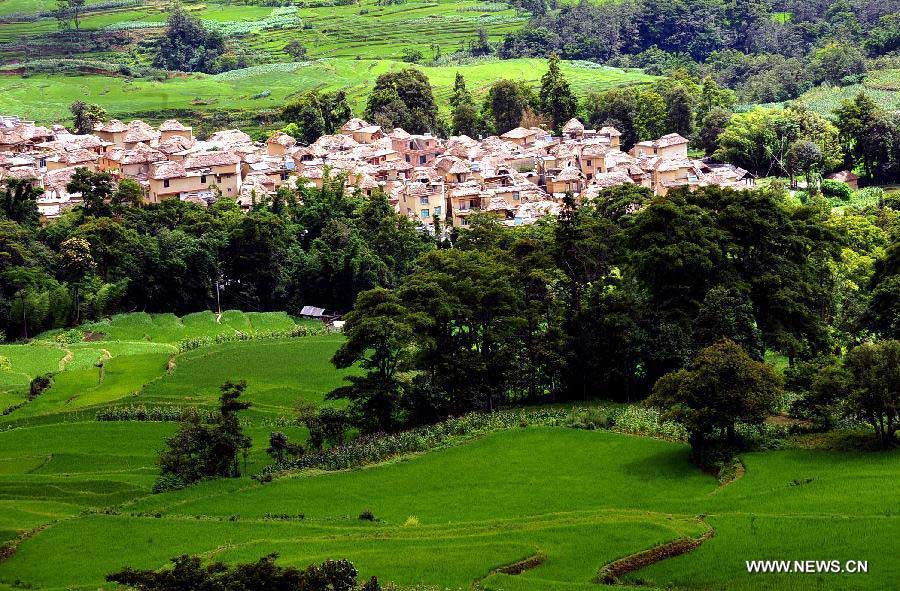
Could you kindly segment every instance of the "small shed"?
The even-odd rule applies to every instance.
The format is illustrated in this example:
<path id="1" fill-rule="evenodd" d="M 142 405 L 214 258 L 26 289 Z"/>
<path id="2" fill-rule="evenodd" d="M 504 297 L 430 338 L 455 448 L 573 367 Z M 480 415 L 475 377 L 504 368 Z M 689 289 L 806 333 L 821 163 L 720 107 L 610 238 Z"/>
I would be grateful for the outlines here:
<path id="1" fill-rule="evenodd" d="M 860 177 L 851 171 L 845 170 L 828 175 L 827 179 L 845 183 L 853 190 L 858 190 L 859 186 L 858 182 Z"/>

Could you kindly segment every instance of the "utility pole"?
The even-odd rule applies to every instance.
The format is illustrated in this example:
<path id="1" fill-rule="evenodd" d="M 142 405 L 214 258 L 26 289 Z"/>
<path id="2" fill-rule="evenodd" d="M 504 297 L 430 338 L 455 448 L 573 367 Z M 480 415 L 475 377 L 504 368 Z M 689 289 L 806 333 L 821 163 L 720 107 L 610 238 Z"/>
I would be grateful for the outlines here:
<path id="1" fill-rule="evenodd" d="M 219 281 L 217 277 L 216 282 L 216 290 L 217 306 L 218 314 L 220 317 L 222 313 L 221 309 L 220 300 L 220 294 Z"/>

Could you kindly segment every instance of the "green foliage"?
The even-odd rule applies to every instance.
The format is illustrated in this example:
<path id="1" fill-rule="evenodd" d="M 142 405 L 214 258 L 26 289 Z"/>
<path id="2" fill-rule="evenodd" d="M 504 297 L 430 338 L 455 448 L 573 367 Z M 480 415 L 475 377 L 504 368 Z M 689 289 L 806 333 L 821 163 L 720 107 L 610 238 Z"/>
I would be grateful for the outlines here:
<path id="1" fill-rule="evenodd" d="M 888 447 L 896 443 L 895 433 L 900 429 L 900 340 L 887 340 L 877 343 L 867 343 L 855 348 L 848 353 L 845 365 L 853 380 L 843 380 L 842 385 L 850 382 L 850 389 L 847 401 L 849 411 L 872 426 L 878 439 L 883 446 Z"/>
<path id="2" fill-rule="evenodd" d="M 217 61 L 225 51 L 225 43 L 222 34 L 216 29 L 209 30 L 197 17 L 191 15 L 179 4 L 174 4 L 166 23 L 166 32 L 158 44 L 153 61 L 155 67 L 178 71 L 215 73 L 218 68 Z"/>
<path id="3" fill-rule="evenodd" d="M 767 364 L 751 359 L 740 346 L 731 341 L 725 340 L 701 350 L 688 367 L 666 375 L 657 382 L 647 403 L 663 411 L 665 417 L 675 419 L 687 428 L 695 459 L 702 463 L 708 463 L 720 444 L 735 445 L 737 441 L 736 427 L 738 422 L 754 426 L 761 425 L 771 412 L 780 393 L 780 378 Z"/>
<path id="4" fill-rule="evenodd" d="M 176 434 L 167 441 L 168 449 L 160 455 L 161 482 L 156 486 L 156 493 L 172 488 L 172 481 L 187 485 L 206 478 L 240 476 L 238 455 L 243 453 L 245 457 L 250 447 L 250 440 L 244 434 L 235 414 L 250 407 L 251 403 L 237 401 L 246 387 L 246 382 L 233 383 L 227 380 L 221 387 L 219 413 L 211 425 L 202 424 L 199 414 L 189 413 Z"/>
<path id="5" fill-rule="evenodd" d="M 438 132 L 437 106 L 434 100 L 432 88 L 427 76 L 418 69 L 405 69 L 398 72 L 390 72 L 379 76 L 368 99 L 365 114 L 366 119 L 386 129 L 400 127 L 411 133 Z"/>
<path id="6" fill-rule="evenodd" d="M 87 104 L 81 101 L 76 101 L 71 104 L 70 109 L 72 114 L 74 130 L 76 134 L 88 134 L 93 133 L 95 125 L 103 121 L 106 116 L 106 111 L 98 105 L 92 104 Z"/>
<path id="7" fill-rule="evenodd" d="M 35 186 L 31 181 L 9 178 L 3 180 L 0 196 L 0 212 L 9 220 L 25 226 L 33 227 L 39 223 L 39 213 L 37 205 L 37 198 L 43 194 L 43 190 Z"/>
<path id="8" fill-rule="evenodd" d="M 482 106 L 482 115 L 486 125 L 490 125 L 492 131 L 498 134 L 502 134 L 520 125 L 525 110 L 537 106 L 537 98 L 529 87 L 522 83 L 506 79 L 495 82 L 490 88 Z"/>
<path id="9" fill-rule="evenodd" d="M 836 169 L 841 162 L 837 128 L 826 119 L 795 103 L 783 109 L 773 109 L 758 107 L 748 112 L 735 114 L 718 138 L 719 149 L 714 153 L 716 157 L 746 168 L 762 176 L 793 173 L 799 170 L 805 172 L 815 170 L 826 173 Z"/>
<path id="10" fill-rule="evenodd" d="M 273 553 L 259 559 L 255 562 L 231 566 L 218 562 L 204 566 L 199 557 L 184 555 L 171 559 L 172 568 L 160 571 L 148 570 L 138 570 L 128 567 L 121 571 L 107 575 L 105 580 L 143 591 L 178 591 L 186 589 L 220 589 L 224 591 L 238 591 L 249 587 L 280 589 L 295 591 L 353 591 L 358 588 L 356 583 L 357 571 L 348 560 L 326 560 L 320 565 L 311 565 L 302 570 L 291 567 L 282 567 L 274 563 L 279 555 Z M 374 576 L 362 589 L 369 591 L 381 590 Z"/>
<path id="11" fill-rule="evenodd" d="M 578 105 L 577 99 L 568 82 L 562 74 L 559 65 L 559 57 L 552 53 L 548 60 L 548 70 L 541 79 L 541 86 L 539 94 L 540 108 L 541 112 L 549 117 L 553 131 L 558 134 L 563 125 L 576 114 Z"/>
<path id="12" fill-rule="evenodd" d="M 297 129 L 290 129 L 295 133 L 288 133 L 299 140 L 308 144 L 313 142 L 321 136 L 334 133 L 350 118 L 351 112 L 344 92 L 324 93 L 315 90 L 305 93 L 282 108 L 282 118 L 290 124 L 296 125 Z"/>

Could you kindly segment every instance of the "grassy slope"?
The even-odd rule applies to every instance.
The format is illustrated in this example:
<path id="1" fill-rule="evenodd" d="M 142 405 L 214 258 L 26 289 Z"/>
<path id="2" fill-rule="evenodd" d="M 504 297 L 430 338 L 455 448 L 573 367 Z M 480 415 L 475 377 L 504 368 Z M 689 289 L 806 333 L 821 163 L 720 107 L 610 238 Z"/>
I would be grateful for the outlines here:
<path id="1" fill-rule="evenodd" d="M 897 452 L 874 455 L 793 450 L 748 455 L 746 476 L 724 489 L 688 464 L 685 446 L 609 433 L 532 427 L 494 434 L 459 447 L 363 470 L 292 478 L 261 486 L 244 481 L 218 481 L 125 504 L 116 516 L 87 515 L 56 524 L 23 544 L 16 556 L 0 566 L 0 581 L 9 581 L 12 573 L 48 589 L 76 582 L 85 589 L 98 585 L 101 575 L 126 563 L 158 568 L 170 556 L 187 550 L 227 560 L 245 560 L 276 550 L 285 562 L 303 564 L 326 557 L 347 556 L 364 572 L 403 584 L 430 583 L 457 589 L 481 578 L 487 590 L 587 588 L 598 567 L 613 559 L 675 537 L 703 532 L 693 516 L 703 513 L 718 533 L 697 552 L 636 573 L 630 578 L 692 589 L 810 589 L 811 578 L 784 575 L 759 580 L 743 573 L 743 560 L 758 558 L 855 558 L 871 560 L 871 575 L 854 577 L 832 576 L 815 579 L 815 589 L 881 589 L 900 574 L 900 565 L 890 560 L 899 528 L 891 479 L 900 458 Z M 519 576 L 490 574 L 496 567 L 537 554 L 549 557 L 544 564 Z M 46 570 L 41 558 L 76 550 L 80 561 Z M 305 520 L 270 521 L 266 513 L 306 514 Z M 355 515 L 369 507 L 380 520 L 374 523 L 359 522 Z M 418 526 L 404 525 L 411 515 L 418 519 Z"/>
<path id="2" fill-rule="evenodd" d="M 96 75 L 79 76 L 37 75 L 26 78 L 15 76 L 0 77 L 0 112 L 17 113 L 24 117 L 41 121 L 65 120 L 68 116 L 68 106 L 76 99 L 100 104 L 113 115 L 125 116 L 142 113 L 148 118 L 165 109 L 195 109 L 199 115 L 222 108 L 255 110 L 280 107 L 293 96 L 309 89 L 346 90 L 356 113 L 363 111 L 365 98 L 379 74 L 408 67 L 407 63 L 385 60 L 359 61 L 348 59 L 328 59 L 304 64 L 283 64 L 277 67 L 287 71 L 265 66 L 215 75 L 196 74 L 171 78 L 163 82 Z M 457 71 L 462 73 L 476 96 L 482 96 L 493 81 L 503 77 L 526 80 L 536 86 L 546 68 L 544 60 L 519 59 L 460 66 L 438 67 L 418 67 L 427 74 L 435 88 L 436 99 L 441 107 L 445 107 Z M 652 77 L 633 71 L 588 66 L 577 63 L 565 63 L 562 69 L 579 94 L 603 90 L 612 86 L 650 81 Z M 271 92 L 265 98 L 252 98 L 264 91 Z M 33 101 L 36 95 L 43 97 L 40 102 Z"/>
<path id="3" fill-rule="evenodd" d="M 798 99 L 815 111 L 826 116 L 832 116 L 833 110 L 840 106 L 841 101 L 845 99 L 853 100 L 860 92 L 865 92 L 881 107 L 887 110 L 900 110 L 900 69 L 889 69 L 870 72 L 864 83 L 851 85 L 843 87 L 832 87 L 825 85 L 813 89 L 805 93 Z"/>
<path id="4" fill-rule="evenodd" d="M 223 327 L 283 326 L 288 316 L 229 313 L 220 325 L 206 316 L 124 315 L 98 325 L 107 340 L 69 345 L 7 349 L 20 371 L 41 372 L 57 363 L 63 348 L 74 353 L 50 390 L 3 421 L 14 428 L 0 433 L 0 543 L 31 528 L 50 525 L 20 545 L 17 555 L 0 564 L 0 590 L 18 579 L 45 589 L 96 589 L 105 574 L 126 564 L 157 569 L 178 552 L 195 552 L 229 561 L 246 560 L 277 550 L 286 563 L 303 564 L 329 557 L 350 557 L 364 573 L 405 584 L 425 583 L 464 589 L 479 579 L 484 589 L 529 591 L 597 588 L 590 581 L 603 563 L 678 537 L 700 535 L 706 528 L 695 519 L 702 514 L 717 534 L 694 553 L 631 574 L 629 581 L 696 589 L 882 589 L 900 575 L 894 556 L 900 527 L 894 478 L 900 461 L 899 452 L 863 453 L 789 450 L 746 455 L 747 475 L 724 489 L 689 464 L 686 446 L 611 433 L 530 427 L 490 435 L 463 445 L 362 470 L 285 478 L 261 486 L 246 478 L 203 483 L 182 491 L 150 496 L 158 452 L 176 427 L 170 423 L 101 423 L 92 419 L 97 405 L 131 403 L 192 405 L 213 403 L 217 386 L 224 378 L 249 379 L 248 399 L 256 405 L 243 422 L 253 442 L 246 471 L 252 475 L 266 463 L 265 448 L 273 417 L 289 415 L 296 399 L 318 400 L 341 379 L 327 364 L 339 340 L 333 336 L 274 341 L 264 340 L 208 346 L 177 356 L 175 370 L 165 373 L 174 342 L 185 336 L 216 335 Z M 869 559 L 870 575 L 847 576 L 749 575 L 744 572 L 744 559 Z M 539 567 L 516 576 L 496 573 L 494 569 L 538 554 L 547 558 Z M 92 361 L 101 348 L 111 354 L 102 383 Z M 376 523 L 360 522 L 356 515 L 368 508 L 379 518 Z M 297 442 L 305 436 L 299 427 L 279 428 Z M 47 569 L 48 556 L 78 556 Z M 270 514 L 305 515 L 305 519 L 270 519 Z"/>
<path id="5" fill-rule="evenodd" d="M 365 0 L 353 5 L 298 9 L 300 23 L 273 30 L 256 30 L 231 40 L 275 63 L 216 76 L 198 75 L 178 76 L 162 82 L 101 75 L 36 75 L 24 78 L 14 74 L 0 75 L 0 110 L 44 122 L 68 119 L 68 106 L 77 99 L 102 104 L 111 115 L 125 117 L 133 115 L 153 119 L 167 116 L 160 111 L 187 109 L 203 114 L 223 109 L 255 111 L 280 107 L 293 95 L 313 88 L 346 90 L 357 113 L 364 107 L 364 100 L 379 74 L 411 65 L 400 60 L 409 49 L 418 49 L 429 60 L 437 47 L 444 54 L 455 52 L 475 40 L 481 28 L 494 42 L 525 24 L 528 17 L 505 5 L 474 0 L 410 0 L 402 4 L 379 6 L 376 0 Z M 522 79 L 536 85 L 546 66 L 542 60 L 513 60 L 462 66 L 423 67 L 435 87 L 440 108 L 444 109 L 457 70 L 463 72 L 477 96 L 499 77 Z M 74 57 L 118 63 L 124 58 L 120 53 L 108 52 L 53 56 L 39 45 L 29 50 L 21 42 L 30 38 L 39 43 L 40 37 L 57 29 L 53 18 L 34 22 L 0 23 L 0 61 L 11 63 L 50 57 Z M 617 85 L 645 82 L 653 78 L 636 71 L 623 71 L 568 63 L 563 68 L 579 95 Z M 273 14 L 274 8 L 214 2 L 189 5 L 193 13 L 212 24 L 258 23 Z M 81 21 L 85 32 L 125 23 L 164 23 L 167 13 L 154 5 L 87 13 Z M 0 14 L 46 8 L 44 0 L 0 0 Z M 294 39 L 304 44 L 314 61 L 302 64 L 292 63 L 282 49 Z M 162 29 L 142 29 L 135 31 L 138 38 L 159 35 Z M 19 42 L 4 49 L 3 42 Z M 43 101 L 33 101 L 38 94 Z"/>

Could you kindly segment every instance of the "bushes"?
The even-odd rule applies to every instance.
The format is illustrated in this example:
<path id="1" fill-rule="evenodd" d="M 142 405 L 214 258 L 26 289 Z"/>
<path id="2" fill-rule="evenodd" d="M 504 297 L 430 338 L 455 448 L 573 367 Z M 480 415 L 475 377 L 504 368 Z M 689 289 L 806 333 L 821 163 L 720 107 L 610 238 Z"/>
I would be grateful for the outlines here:
<path id="1" fill-rule="evenodd" d="M 101 422 L 124 421 L 169 422 L 182 422 L 188 420 L 192 416 L 197 416 L 203 423 L 211 423 L 218 414 L 211 411 L 190 407 L 158 406 L 131 405 L 104 408 L 96 412 L 96 420 Z"/>
<path id="2" fill-rule="evenodd" d="M 826 179 L 821 182 L 821 190 L 824 196 L 840 199 L 841 201 L 848 202 L 853 195 L 852 189 L 845 183 L 838 181 Z"/>
<path id="3" fill-rule="evenodd" d="M 469 438 L 481 433 L 532 425 L 564 425 L 568 411 L 560 409 L 542 409 L 538 410 L 510 410 L 491 413 L 472 413 L 432 425 L 390 435 L 378 434 L 360 437 L 345 444 L 307 455 L 292 461 L 267 466 L 256 479 L 278 472 L 290 470 L 317 469 L 332 471 L 352 468 L 384 461 L 392 457 L 434 449 L 460 438 Z"/>
<path id="4" fill-rule="evenodd" d="M 147 591 L 171 591 L 177 589 L 215 589 L 223 591 L 235 591 L 247 589 L 289 589 L 293 591 L 352 591 L 359 589 L 366 591 L 381 591 L 377 579 L 373 577 L 360 588 L 357 584 L 357 571 L 351 562 L 344 560 L 326 560 L 319 565 L 313 564 L 302 570 L 292 567 L 282 567 L 274 563 L 278 554 L 269 554 L 252 563 L 247 563 L 230 566 L 220 562 L 207 565 L 198 557 L 185 555 L 172 559 L 173 568 L 160 570 L 136 570 L 128 566 L 121 571 L 107 575 L 106 580 L 131 588 Z"/>
<path id="5" fill-rule="evenodd" d="M 663 420 L 659 411 L 655 409 L 635 406 L 629 406 L 624 408 L 612 409 L 598 407 L 578 408 L 573 408 L 566 417 L 565 423 L 568 427 L 583 429 L 606 429 L 623 433 L 652 437 L 673 441 L 687 442 L 687 433 L 683 426 L 676 422 L 669 420 Z"/>
<path id="6" fill-rule="evenodd" d="M 220 334 L 213 337 L 198 337 L 182 340 L 178 346 L 179 352 L 185 352 L 209 345 L 263 339 L 293 338 L 328 334 L 330 329 L 324 325 L 311 326 L 307 325 L 298 325 L 291 329 L 283 331 L 266 331 L 254 333 L 239 332 L 235 334 Z"/>

